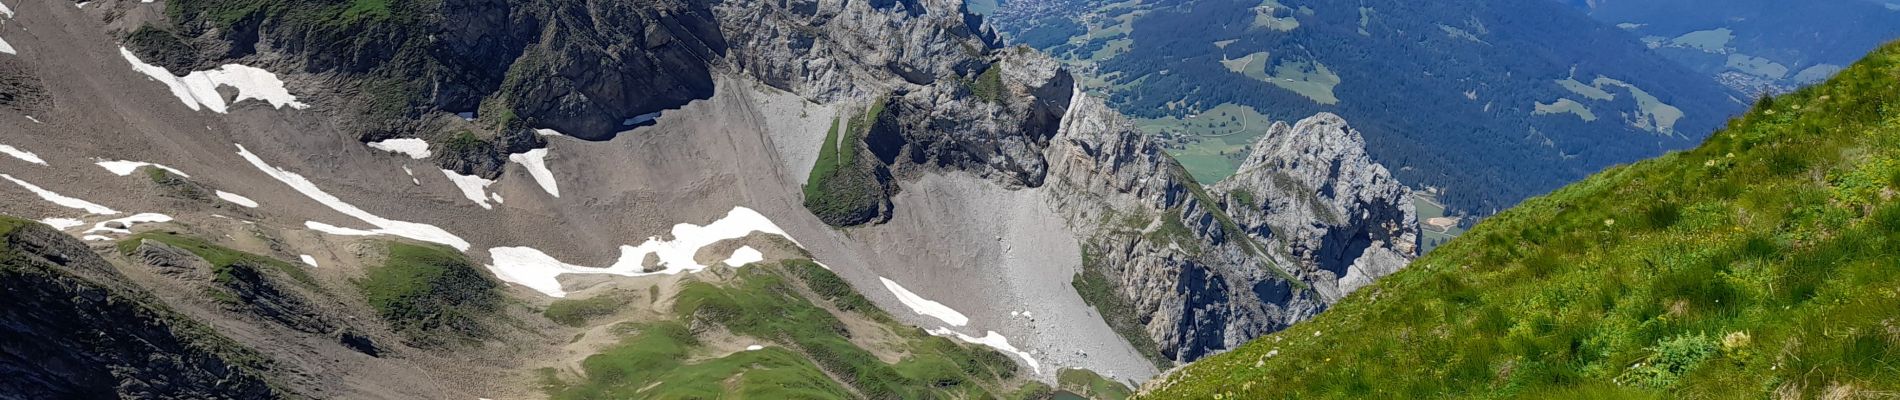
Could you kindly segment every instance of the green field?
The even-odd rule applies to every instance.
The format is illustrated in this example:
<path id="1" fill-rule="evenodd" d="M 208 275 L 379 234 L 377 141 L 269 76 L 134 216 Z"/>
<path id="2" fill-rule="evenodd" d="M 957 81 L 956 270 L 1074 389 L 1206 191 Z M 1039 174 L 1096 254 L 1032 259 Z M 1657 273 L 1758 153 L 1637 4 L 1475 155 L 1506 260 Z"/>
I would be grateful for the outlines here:
<path id="1" fill-rule="evenodd" d="M 1548 104 L 1537 102 L 1534 105 L 1533 115 L 1568 114 L 1573 114 L 1588 122 L 1597 120 L 1599 118 L 1588 107 L 1582 104 L 1568 98 L 1560 98 L 1556 101 Z"/>
<path id="2" fill-rule="evenodd" d="M 1447 230 L 1438 230 L 1427 226 L 1423 223 L 1432 218 L 1446 217 L 1445 207 L 1432 195 L 1423 193 L 1414 193 L 1412 202 L 1416 209 L 1417 219 L 1420 223 L 1420 234 L 1419 238 L 1420 254 L 1428 253 L 1437 247 L 1464 233 L 1463 227 L 1454 226 Z"/>
<path id="3" fill-rule="evenodd" d="M 1711 53 L 1719 53 L 1725 51 L 1729 44 L 1734 38 L 1733 31 L 1727 28 L 1714 29 L 1690 32 L 1670 40 L 1671 46 L 1687 47 Z"/>
<path id="4" fill-rule="evenodd" d="M 1246 76 L 1297 93 L 1319 104 L 1326 105 L 1338 104 L 1339 100 L 1334 92 L 1334 88 L 1341 82 L 1341 78 L 1325 65 L 1316 61 L 1300 59 L 1284 59 L 1274 64 L 1269 53 L 1256 52 L 1234 59 L 1224 59 L 1220 62 L 1229 70 Z"/>
<path id="5" fill-rule="evenodd" d="M 1185 167 L 1196 180 L 1205 184 L 1211 184 L 1234 174 L 1247 153 L 1247 147 L 1265 133 L 1272 121 L 1251 107 L 1225 103 L 1185 119 L 1173 117 L 1137 120 L 1137 126 L 1145 132 L 1162 137 L 1170 154 Z"/>

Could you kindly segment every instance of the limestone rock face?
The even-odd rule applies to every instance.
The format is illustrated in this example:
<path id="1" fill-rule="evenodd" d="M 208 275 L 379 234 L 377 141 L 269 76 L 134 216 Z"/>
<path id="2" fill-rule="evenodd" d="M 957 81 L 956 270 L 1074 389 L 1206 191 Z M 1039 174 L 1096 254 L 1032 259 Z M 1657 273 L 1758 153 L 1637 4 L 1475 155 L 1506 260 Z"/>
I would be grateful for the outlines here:
<path id="1" fill-rule="evenodd" d="M 1194 360 L 1310 317 L 1353 289 L 1400 268 L 1416 256 L 1416 220 L 1406 190 L 1364 154 L 1363 141 L 1336 116 L 1320 115 L 1290 127 L 1280 123 L 1258 144 L 1239 174 L 1208 189 L 1200 186 L 1154 142 L 1097 100 L 1078 96 L 1047 152 L 1051 165 L 1049 182 L 1058 206 L 1083 238 L 1088 256 L 1130 302 L 1165 357 L 1180 361 Z"/>
<path id="2" fill-rule="evenodd" d="M 1418 255 L 1416 211 L 1409 198 L 1409 190 L 1397 182 L 1385 167 L 1372 161 L 1365 152 L 1364 138 L 1337 115 L 1322 113 L 1290 125 L 1276 122 L 1256 144 L 1236 175 L 1214 186 L 1214 190 L 1223 194 L 1225 206 L 1249 234 L 1284 243 L 1301 270 L 1311 273 L 1323 295 L 1334 300 L 1382 275 L 1398 270 Z"/>

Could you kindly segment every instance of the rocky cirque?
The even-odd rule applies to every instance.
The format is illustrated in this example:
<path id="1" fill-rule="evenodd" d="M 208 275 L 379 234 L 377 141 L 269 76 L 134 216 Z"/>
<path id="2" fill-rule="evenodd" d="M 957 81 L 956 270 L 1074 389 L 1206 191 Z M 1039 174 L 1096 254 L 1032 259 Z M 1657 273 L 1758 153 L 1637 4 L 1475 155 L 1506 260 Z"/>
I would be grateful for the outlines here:
<path id="1" fill-rule="evenodd" d="M 358 266 L 346 261 L 369 223 L 387 234 L 420 223 L 454 236 L 474 261 L 501 268 L 491 249 L 526 247 L 573 266 L 604 267 L 645 238 L 671 238 L 675 224 L 709 224 L 739 207 L 751 208 L 897 318 L 915 326 L 972 337 L 1001 336 L 1041 363 L 1035 376 L 1048 381 L 1058 368 L 1092 368 L 1118 380 L 1143 381 L 1158 371 L 1145 357 L 1190 361 L 1309 317 L 1342 295 L 1416 257 L 1415 218 L 1403 187 L 1364 155 L 1362 139 L 1335 116 L 1273 126 L 1235 178 L 1203 188 L 1128 120 L 1075 89 L 1072 77 L 1053 60 L 1022 48 L 1001 48 L 980 20 L 949 1 L 626 2 L 569 0 L 503 1 L 450 0 L 432 9 L 401 1 L 371 29 L 335 35 L 346 28 L 309 22 L 306 12 L 270 6 L 237 21 L 208 18 L 206 3 L 93 2 L 80 7 L 52 2 L 16 4 L 0 35 L 20 51 L 0 58 L 0 143 L 35 153 L 41 164 L 0 156 L 0 171 L 49 191 L 129 212 L 161 212 L 176 220 L 155 225 L 237 233 L 287 257 L 315 254 L 321 276 L 347 283 Z M 233 338 L 295 368 L 343 372 L 304 376 L 295 383 L 361 396 L 408 379 L 442 379 L 450 384 L 407 387 L 391 397 L 509 393 L 525 374 L 510 369 L 541 347 L 516 343 L 468 361 L 394 349 L 400 358 L 340 357 L 331 337 L 233 324 L 215 324 L 244 333 Z M 802 205 L 807 174 L 829 127 L 881 101 L 886 106 L 857 143 L 884 196 L 873 223 L 840 228 L 818 219 Z M 270 71 L 304 109 L 243 99 L 222 88 L 228 113 L 189 108 L 150 75 L 137 72 L 120 47 L 176 77 L 232 63 Z M 87 215 L 16 184 L 0 183 L 0 213 L 28 218 L 74 218 L 87 225 L 120 215 Z M 95 158 L 153 163 L 188 173 L 189 191 L 106 173 Z M 881 283 L 886 279 L 968 316 L 959 326 L 917 311 Z M 563 293 L 584 298 L 616 283 L 654 280 L 593 273 L 560 275 Z M 420 138 L 427 152 L 395 153 L 367 147 L 365 142 Z M 546 291 L 514 284 L 509 295 L 530 305 L 551 302 Z M 1111 282 L 1107 297 L 1077 293 L 1078 276 Z M 159 286 L 159 299 L 190 299 L 192 292 Z M 523 344 L 567 341 L 523 332 Z M 257 206 L 216 200 L 228 191 Z M 284 337 L 307 338 L 286 349 Z"/>

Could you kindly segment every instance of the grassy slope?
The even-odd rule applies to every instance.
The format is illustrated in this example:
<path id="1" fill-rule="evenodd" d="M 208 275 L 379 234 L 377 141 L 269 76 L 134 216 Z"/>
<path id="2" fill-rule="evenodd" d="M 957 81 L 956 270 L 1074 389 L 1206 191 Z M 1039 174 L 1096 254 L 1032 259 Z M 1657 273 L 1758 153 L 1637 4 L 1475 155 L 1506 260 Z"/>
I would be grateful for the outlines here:
<path id="1" fill-rule="evenodd" d="M 386 255 L 384 264 L 366 269 L 365 277 L 355 282 L 369 305 L 394 329 L 418 344 L 426 345 L 479 336 L 486 332 L 484 322 L 499 310 L 502 299 L 498 284 L 468 261 L 464 255 L 449 248 L 437 245 L 423 245 L 385 241 Z"/>
<path id="2" fill-rule="evenodd" d="M 1900 250 L 1900 202 L 1892 201 L 1900 179 L 1900 45 L 1888 45 L 1828 83 L 1766 102 L 1697 149 L 1612 169 L 1498 215 L 1404 270 L 1352 295 L 1318 318 L 1191 365 L 1150 386 L 1148 398 L 1476 397 L 1593 398 L 1616 397 L 1725 398 L 1893 393 L 1900 385 L 1900 268 L 1893 255 Z"/>
<path id="3" fill-rule="evenodd" d="M 1007 386 L 1017 372 L 1015 362 L 990 349 L 957 343 L 897 324 L 832 273 L 806 260 L 795 260 L 772 264 L 756 264 L 737 271 L 738 277 L 729 283 L 686 282 L 676 298 L 674 312 L 680 319 L 620 326 L 628 335 L 616 346 L 583 360 L 579 376 L 566 377 L 552 370 L 544 370 L 543 386 L 554 399 L 607 398 L 677 398 L 716 397 L 722 393 L 743 398 L 850 398 L 855 393 L 871 398 L 991 398 L 1018 391 Z M 837 315 L 806 297 L 805 289 L 836 309 L 857 313 L 890 329 L 900 341 L 888 344 L 908 354 L 900 361 L 889 365 L 851 341 L 850 333 Z M 707 323 L 720 325 L 732 333 L 764 340 L 770 347 L 707 359 L 697 352 L 699 343 L 688 326 L 704 328 Z"/>
<path id="4" fill-rule="evenodd" d="M 316 288 L 316 281 L 304 269 L 278 259 L 223 247 L 202 239 L 175 234 L 170 232 L 152 231 L 140 233 L 119 241 L 116 247 L 122 255 L 130 255 L 143 240 L 152 240 L 185 250 L 203 259 L 212 266 L 215 278 L 221 283 L 227 283 L 234 268 L 249 268 L 266 267 L 282 272 L 308 287 Z"/>

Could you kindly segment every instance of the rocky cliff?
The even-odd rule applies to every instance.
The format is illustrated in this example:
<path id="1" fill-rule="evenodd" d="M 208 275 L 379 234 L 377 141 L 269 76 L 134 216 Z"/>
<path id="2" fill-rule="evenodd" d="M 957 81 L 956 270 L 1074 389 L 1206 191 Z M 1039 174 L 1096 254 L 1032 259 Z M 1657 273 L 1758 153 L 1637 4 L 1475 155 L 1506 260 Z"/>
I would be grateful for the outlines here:
<path id="1" fill-rule="evenodd" d="M 0 216 L 0 236 L 5 236 L 0 248 L 0 300 L 0 314 L 0 375 L 0 398 L 266 399 L 288 397 L 272 382 L 270 365 L 254 351 L 238 345 L 204 325 L 183 317 L 132 283 L 78 239 L 34 222 Z"/>
<path id="2" fill-rule="evenodd" d="M 1216 184 L 1210 189 L 1221 194 L 1223 205 L 1247 234 L 1282 244 L 1302 272 L 1312 280 L 1322 296 L 1331 301 L 1403 267 L 1418 255 L 1416 212 L 1409 198 L 1409 190 L 1397 182 L 1385 167 L 1371 160 L 1365 151 L 1364 138 L 1337 115 L 1325 113 L 1292 124 L 1276 123 L 1258 140 L 1236 175 Z"/>
<path id="3" fill-rule="evenodd" d="M 1175 361 L 1193 360 L 1310 317 L 1368 279 L 1390 273 L 1416 257 L 1415 217 L 1405 189 L 1365 156 L 1361 138 L 1334 115 L 1315 116 L 1291 127 L 1280 123 L 1257 143 L 1241 173 L 1210 188 L 1202 188 L 1154 142 L 1096 99 L 1079 97 L 1063 122 L 1063 129 L 1047 152 L 1051 159 L 1051 186 L 1074 229 L 1086 238 L 1085 273 L 1102 274 L 1131 309 L 1146 335 L 1156 343 L 1162 356 Z"/>

